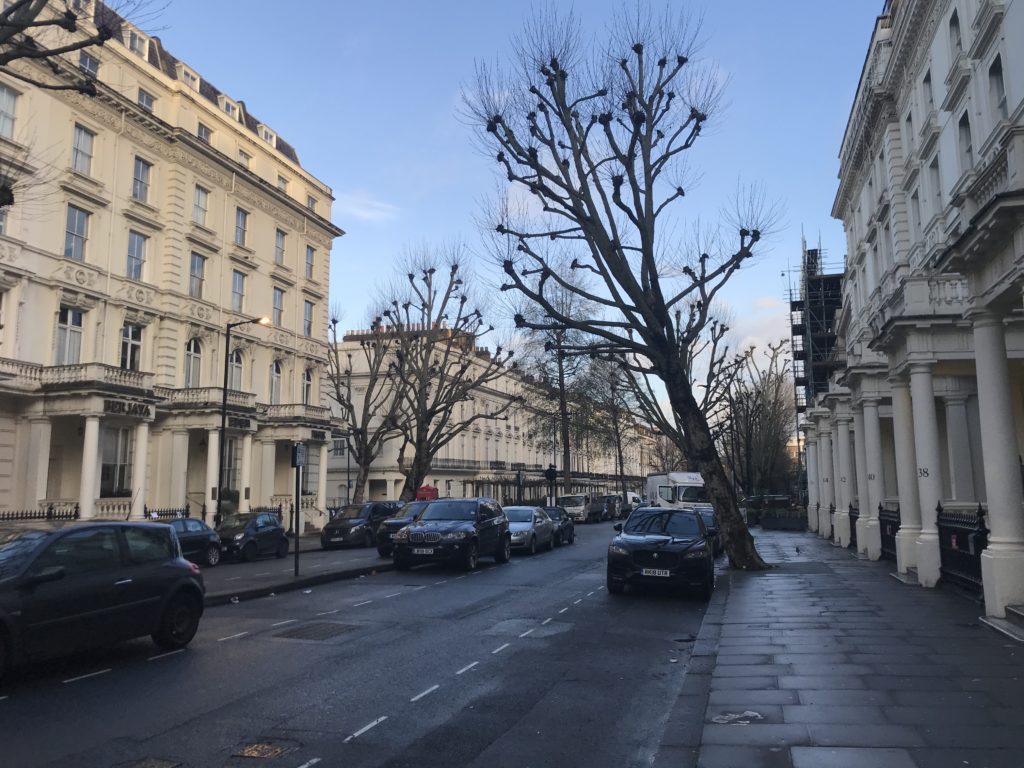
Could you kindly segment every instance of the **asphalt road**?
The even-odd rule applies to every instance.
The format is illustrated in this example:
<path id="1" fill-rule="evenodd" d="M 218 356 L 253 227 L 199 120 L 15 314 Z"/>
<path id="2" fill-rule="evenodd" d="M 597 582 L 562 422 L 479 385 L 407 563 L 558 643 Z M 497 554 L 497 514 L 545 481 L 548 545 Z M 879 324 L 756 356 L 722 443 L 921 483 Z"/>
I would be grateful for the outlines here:
<path id="1" fill-rule="evenodd" d="M 148 641 L 136 641 L 111 650 L 22 671 L 0 694 L 0 760 L 6 766 L 135 766 L 149 768 L 242 766 L 308 768 L 315 766 L 447 766 L 577 766 L 619 768 L 649 764 L 678 691 L 704 609 L 700 600 L 648 593 L 611 596 L 604 590 L 604 560 L 611 524 L 578 527 L 577 544 L 498 566 L 486 562 L 473 574 L 432 566 L 368 577 L 206 610 L 197 639 L 186 651 L 162 656 Z"/>

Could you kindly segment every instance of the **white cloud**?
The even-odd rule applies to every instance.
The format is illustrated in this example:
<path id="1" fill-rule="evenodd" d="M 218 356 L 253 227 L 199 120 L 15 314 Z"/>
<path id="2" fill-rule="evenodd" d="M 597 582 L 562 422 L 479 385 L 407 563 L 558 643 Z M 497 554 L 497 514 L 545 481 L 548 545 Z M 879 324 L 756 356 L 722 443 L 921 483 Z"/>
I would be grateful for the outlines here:
<path id="1" fill-rule="evenodd" d="M 781 309 L 783 305 L 781 301 L 777 297 L 771 296 L 762 296 L 757 298 L 752 302 L 753 306 L 759 309 L 772 310 Z"/>
<path id="2" fill-rule="evenodd" d="M 334 213 L 364 221 L 375 222 L 382 222 L 394 220 L 398 217 L 400 210 L 397 206 L 373 198 L 368 191 L 360 189 L 337 195 L 333 208 Z"/>

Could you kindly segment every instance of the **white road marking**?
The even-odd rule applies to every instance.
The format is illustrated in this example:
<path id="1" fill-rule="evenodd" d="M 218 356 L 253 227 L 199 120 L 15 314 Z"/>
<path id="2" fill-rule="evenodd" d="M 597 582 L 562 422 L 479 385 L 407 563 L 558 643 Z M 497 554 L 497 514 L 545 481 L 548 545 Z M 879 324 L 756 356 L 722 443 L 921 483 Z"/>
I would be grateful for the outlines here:
<path id="1" fill-rule="evenodd" d="M 581 598 L 574 601 L 574 604 L 579 604 L 581 601 L 582 603 L 582 598 Z"/>
<path id="2" fill-rule="evenodd" d="M 270 572 L 261 572 L 259 573 L 255 573 L 254 575 L 255 577 L 266 576 L 270 575 Z"/>
<path id="3" fill-rule="evenodd" d="M 321 758 L 313 758 L 297 768 L 311 768 L 315 765 L 321 762 Z"/>
<path id="4" fill-rule="evenodd" d="M 447 583 L 447 580 L 443 580 L 435 582 L 435 585 L 439 585 Z"/>
<path id="5" fill-rule="evenodd" d="M 553 618 L 549 617 L 542 622 L 542 625 L 546 625 L 552 621 L 552 619 Z"/>
<path id="6" fill-rule="evenodd" d="M 599 586 L 596 591 L 598 591 L 602 589 L 604 589 L 604 587 L 603 586 Z"/>
<path id="7" fill-rule="evenodd" d="M 248 634 L 248 631 L 244 631 L 239 633 L 218 639 L 217 642 L 220 642 L 233 639 L 239 638 Z"/>
<path id="8" fill-rule="evenodd" d="M 110 672 L 112 670 L 109 668 L 105 669 L 67 679 L 62 681 L 62 683 L 66 684 L 75 682 L 100 675 Z"/>
<path id="9" fill-rule="evenodd" d="M 535 631 L 534 629 L 530 629 L 519 635 L 519 638 L 523 638 L 529 635 Z"/>
<path id="10" fill-rule="evenodd" d="M 6 696 L 0 696 L 0 702 L 4 701 L 5 700 L 10 697 Z"/>
<path id="11" fill-rule="evenodd" d="M 400 592 L 398 593 L 394 593 L 387 595 L 386 595 L 384 599 L 388 599 L 403 594 Z"/>
<path id="12" fill-rule="evenodd" d="M 590 591 L 592 592 L 588 592 L 587 595 L 588 597 L 593 595 L 594 593 L 594 591 Z"/>
<path id="13" fill-rule="evenodd" d="M 387 719 L 387 716 L 382 716 L 368 724 L 345 739 L 344 739 L 343 743 L 348 743 L 354 739 L 364 734 Z"/>
<path id="14" fill-rule="evenodd" d="M 230 577 L 225 580 L 229 581 L 239 580 L 243 577 L 239 576 L 234 576 L 236 577 Z"/>
<path id="15" fill-rule="evenodd" d="M 467 577 L 467 575 L 461 575 L 463 576 L 456 577 L 455 581 L 456 580 L 460 580 L 463 579 Z"/>
<path id="16" fill-rule="evenodd" d="M 505 643 L 494 650 L 492 651 L 492 655 L 496 654 L 502 651 L 510 645 L 509 643 Z"/>
<path id="17" fill-rule="evenodd" d="M 429 688 L 423 691 L 410 699 L 410 703 L 418 701 L 436 690 L 440 687 L 437 683 Z"/>
<path id="18" fill-rule="evenodd" d="M 461 675 L 466 672 L 478 665 L 479 663 L 478 661 L 474 661 L 456 672 L 456 675 Z"/>
<path id="19" fill-rule="evenodd" d="M 270 626 L 276 627 L 285 625 L 296 622 L 296 619 L 289 619 L 291 620 L 286 620 L 274 623 Z"/>
<path id="20" fill-rule="evenodd" d="M 423 589 L 425 589 L 427 585 L 421 585 L 416 587 L 415 587 L 413 591 L 417 591 Z"/>
<path id="21" fill-rule="evenodd" d="M 368 600 L 355 604 L 354 607 L 358 607 L 369 604 L 373 602 L 372 600 Z"/>
<path id="22" fill-rule="evenodd" d="M 321 612 L 314 615 L 318 616 L 322 616 L 334 614 L 340 611 L 338 610 L 340 609 L 335 609 L 333 610 L 332 610 Z"/>
<path id="23" fill-rule="evenodd" d="M 322 564 L 314 564 L 309 567 L 311 568 L 318 568 L 323 567 Z"/>
<path id="24" fill-rule="evenodd" d="M 147 661 L 152 661 L 178 654 L 183 653 L 185 648 L 175 650 L 155 655 L 148 658 Z"/>
<path id="25" fill-rule="evenodd" d="M 484 572 L 482 571 L 475 571 L 467 575 L 473 576 L 478 575 L 480 575 Z"/>
<path id="26" fill-rule="evenodd" d="M 566 612 L 566 611 L 570 608 L 566 607 L 559 610 L 559 614 Z"/>

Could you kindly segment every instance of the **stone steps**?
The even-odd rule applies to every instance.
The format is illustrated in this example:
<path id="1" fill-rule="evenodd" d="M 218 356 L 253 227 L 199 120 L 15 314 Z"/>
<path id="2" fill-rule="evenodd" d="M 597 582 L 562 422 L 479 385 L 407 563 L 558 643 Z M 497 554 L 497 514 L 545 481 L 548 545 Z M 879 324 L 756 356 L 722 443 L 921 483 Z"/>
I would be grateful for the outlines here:
<path id="1" fill-rule="evenodd" d="M 1007 606 L 1006 611 L 1006 617 L 1002 619 L 994 617 L 981 617 L 980 621 L 1010 638 L 1018 641 L 1024 643 L 1024 605 L 1018 605 L 1014 606 Z"/>

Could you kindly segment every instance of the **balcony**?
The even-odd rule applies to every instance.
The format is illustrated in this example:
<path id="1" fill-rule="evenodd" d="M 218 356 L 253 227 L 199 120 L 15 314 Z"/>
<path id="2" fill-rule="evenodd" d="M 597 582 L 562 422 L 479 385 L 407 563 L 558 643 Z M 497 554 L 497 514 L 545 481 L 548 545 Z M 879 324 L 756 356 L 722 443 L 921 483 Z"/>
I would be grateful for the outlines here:
<path id="1" fill-rule="evenodd" d="M 970 61 L 964 53 L 960 52 L 953 61 L 945 80 L 947 92 L 941 106 L 944 111 L 953 111 L 959 103 L 966 90 L 970 79 L 972 67 Z"/>
<path id="2" fill-rule="evenodd" d="M 926 316 L 949 317 L 960 317 L 966 309 L 969 294 L 966 278 L 955 275 L 919 276 L 907 277 L 888 308 L 882 310 L 887 320 L 897 320 L 903 317 L 921 317 Z"/>
<path id="3" fill-rule="evenodd" d="M 983 58 L 996 38 L 1006 10 L 1007 4 L 1006 0 L 981 0 L 978 10 L 972 23 L 972 28 L 974 32 L 974 41 L 969 52 L 970 58 L 975 60 Z"/>
<path id="4" fill-rule="evenodd" d="M 9 359 L 0 359 L 0 379 L 6 388 L 30 392 L 43 389 L 52 390 L 76 389 L 89 387 L 146 390 L 153 390 L 153 373 L 125 370 L 118 367 L 99 363 L 90 363 L 62 366 L 47 366 Z"/>
<path id="5" fill-rule="evenodd" d="M 917 158 L 923 161 L 930 155 L 937 143 L 940 131 L 938 124 L 937 110 L 931 109 L 925 117 L 919 132 L 919 138 L 917 150 Z"/>
<path id="6" fill-rule="evenodd" d="M 222 404 L 222 389 L 217 387 L 201 387 L 177 389 L 162 387 L 156 387 L 156 394 L 166 400 L 168 406 L 186 409 L 195 409 L 220 408 Z M 230 409 L 253 411 L 256 405 L 256 395 L 251 393 L 229 390 L 227 404 Z"/>
<path id="7" fill-rule="evenodd" d="M 298 403 L 291 404 L 266 404 L 258 405 L 257 409 L 262 418 L 270 422 L 285 422 L 289 423 L 300 422 L 304 423 L 313 422 L 320 424 L 329 422 L 332 413 L 329 408 Z"/>

